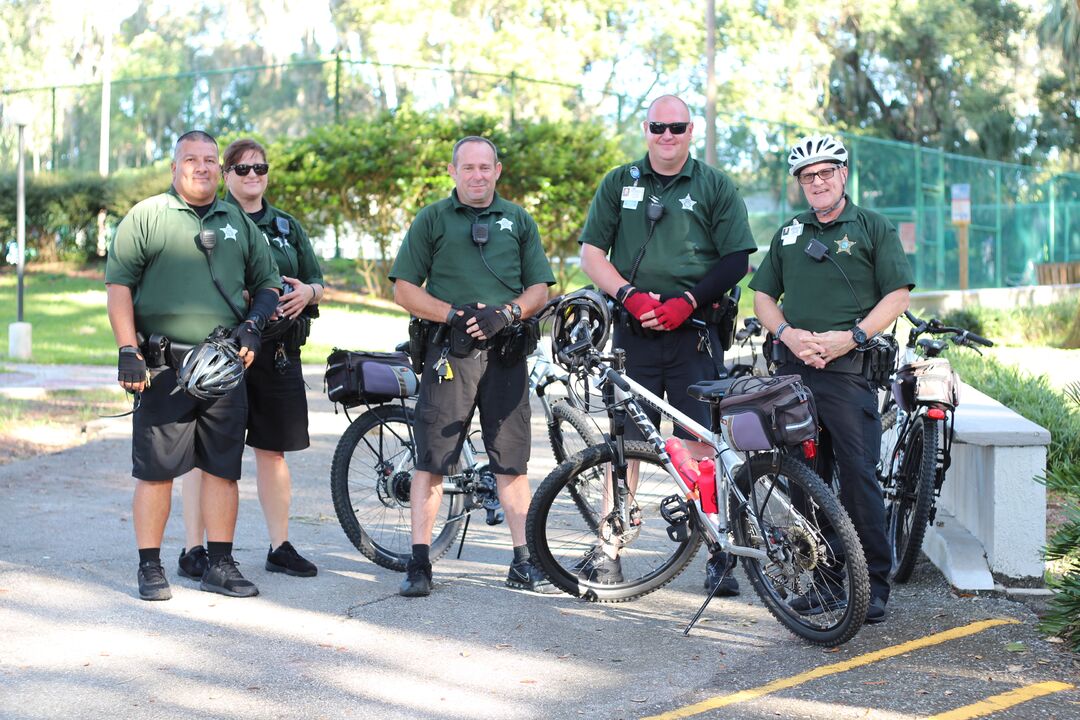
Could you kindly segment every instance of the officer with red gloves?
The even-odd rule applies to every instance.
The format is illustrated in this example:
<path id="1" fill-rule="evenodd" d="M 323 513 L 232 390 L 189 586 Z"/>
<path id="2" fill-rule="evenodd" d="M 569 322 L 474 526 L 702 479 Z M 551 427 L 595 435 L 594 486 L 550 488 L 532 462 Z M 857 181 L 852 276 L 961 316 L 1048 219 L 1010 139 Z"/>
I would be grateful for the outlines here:
<path id="1" fill-rule="evenodd" d="M 743 201 L 732 181 L 719 171 L 689 156 L 693 125 L 687 104 L 675 95 L 663 95 L 651 103 L 643 126 L 648 152 L 640 161 L 613 169 L 604 177 L 595 195 L 580 239 L 582 268 L 589 278 L 622 306 L 614 330 L 614 345 L 626 350 L 626 370 L 631 377 L 707 428 L 709 421 L 708 406 L 687 396 L 686 387 L 696 382 L 716 378 L 722 358 L 714 327 L 702 332 L 687 322 L 694 313 L 701 316 L 747 273 L 749 254 L 756 250 Z M 705 588 L 712 588 L 727 568 L 727 560 L 720 552 L 709 561 Z M 737 595 L 738 584 L 730 574 L 720 584 L 717 595 Z M 687 442 L 692 455 L 699 459 L 712 455 L 706 444 Z M 655 424 L 660 416 L 645 409 Z M 628 428 L 628 439 L 632 439 L 637 428 Z M 689 437 L 678 428 L 675 434 Z"/>

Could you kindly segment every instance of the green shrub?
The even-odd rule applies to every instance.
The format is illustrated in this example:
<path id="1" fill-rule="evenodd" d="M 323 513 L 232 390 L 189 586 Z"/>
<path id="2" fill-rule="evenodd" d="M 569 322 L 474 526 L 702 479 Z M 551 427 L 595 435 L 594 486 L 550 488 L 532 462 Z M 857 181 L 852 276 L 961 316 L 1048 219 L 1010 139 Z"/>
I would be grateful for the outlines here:
<path id="1" fill-rule="evenodd" d="M 1063 347 L 1076 314 L 1077 304 L 1075 300 L 1066 300 L 1048 305 L 1030 306 L 1026 305 L 1004 309 L 972 307 L 946 312 L 939 318 L 947 325 L 963 327 L 992 340 L 997 344 L 1011 346 L 1034 346 Z"/>
<path id="2" fill-rule="evenodd" d="M 948 311 L 939 318 L 943 324 L 948 326 L 964 328 L 976 334 L 985 336 L 985 331 L 983 325 L 983 316 L 973 308 L 962 308 Z"/>

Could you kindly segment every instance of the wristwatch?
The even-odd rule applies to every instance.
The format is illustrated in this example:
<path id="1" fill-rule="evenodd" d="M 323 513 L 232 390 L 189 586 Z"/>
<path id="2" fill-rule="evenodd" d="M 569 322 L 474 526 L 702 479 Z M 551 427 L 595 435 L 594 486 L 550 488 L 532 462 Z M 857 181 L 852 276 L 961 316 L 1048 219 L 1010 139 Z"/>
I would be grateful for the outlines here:
<path id="1" fill-rule="evenodd" d="M 509 305 L 512 321 L 516 322 L 521 320 L 522 315 L 522 311 L 520 306 L 516 303 L 512 303 Z"/>
<path id="2" fill-rule="evenodd" d="M 856 324 L 851 330 L 852 335 L 856 345 L 860 346 L 866 343 L 868 338 L 866 332 Z"/>

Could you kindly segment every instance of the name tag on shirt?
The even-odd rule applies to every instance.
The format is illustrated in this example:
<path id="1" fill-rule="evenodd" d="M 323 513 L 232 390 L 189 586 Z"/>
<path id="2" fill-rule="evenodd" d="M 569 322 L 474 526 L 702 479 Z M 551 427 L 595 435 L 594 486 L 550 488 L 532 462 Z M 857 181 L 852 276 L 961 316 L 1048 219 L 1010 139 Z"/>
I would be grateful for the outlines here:
<path id="1" fill-rule="evenodd" d="M 804 225 L 796 220 L 793 220 L 792 224 L 782 229 L 782 246 L 790 245 L 794 244 L 803 231 Z"/>
<path id="2" fill-rule="evenodd" d="M 638 203 L 642 201 L 644 197 L 644 187 L 638 186 L 623 186 L 621 198 L 623 207 L 631 210 L 636 209 Z"/>

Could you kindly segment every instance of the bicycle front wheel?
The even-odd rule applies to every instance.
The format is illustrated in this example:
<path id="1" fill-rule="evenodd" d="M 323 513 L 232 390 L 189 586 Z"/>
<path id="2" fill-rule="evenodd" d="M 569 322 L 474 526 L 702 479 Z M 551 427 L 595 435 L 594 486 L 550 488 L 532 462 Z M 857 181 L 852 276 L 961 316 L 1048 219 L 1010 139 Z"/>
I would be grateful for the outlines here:
<path id="1" fill-rule="evenodd" d="M 338 443 L 331 468 L 331 489 L 334 506 L 340 523 L 348 538 L 363 555 L 385 568 L 402 572 L 411 556 L 410 487 L 415 468 L 415 449 L 412 427 L 414 420 L 413 409 L 399 405 L 383 405 L 372 408 L 353 421 Z M 433 562 L 446 553 L 461 530 L 463 522 L 463 496 L 444 492 L 433 530 L 430 557 Z"/>
<path id="2" fill-rule="evenodd" d="M 742 556 L 741 561 L 755 591 L 773 616 L 794 633 L 814 644 L 836 646 L 853 638 L 864 622 L 869 602 L 869 581 L 864 553 L 853 525 L 834 494 L 808 466 L 790 456 L 774 453 L 753 455 L 737 474 L 736 482 L 746 501 L 740 502 L 732 494 L 730 505 L 736 545 L 763 550 L 769 556 L 765 561 Z"/>
<path id="3" fill-rule="evenodd" d="M 923 415 L 914 418 L 902 446 L 896 454 L 886 491 L 886 528 L 892 551 L 892 567 L 889 579 L 902 583 L 909 580 L 922 545 L 934 500 L 934 481 L 937 463 L 938 431 L 937 422 Z"/>
<path id="4" fill-rule="evenodd" d="M 558 466 L 538 488 L 531 502 L 526 528 L 530 554 L 553 584 L 566 592 L 595 602 L 616 602 L 634 599 L 660 588 L 676 577 L 690 561 L 702 540 L 693 520 L 687 516 L 684 534 L 673 539 L 668 534 L 669 523 L 660 515 L 661 502 L 670 497 L 681 498 L 679 487 L 667 473 L 653 449 L 645 442 L 626 442 L 625 455 L 628 462 L 637 461 L 639 468 L 636 488 L 626 496 L 626 514 L 631 520 L 624 524 L 612 501 L 610 468 L 616 457 L 613 445 L 604 443 L 590 447 Z"/>
<path id="5" fill-rule="evenodd" d="M 557 465 L 586 448 L 602 442 L 602 437 L 585 413 L 563 401 L 558 401 L 552 407 L 553 424 L 549 426 L 549 439 Z"/>

